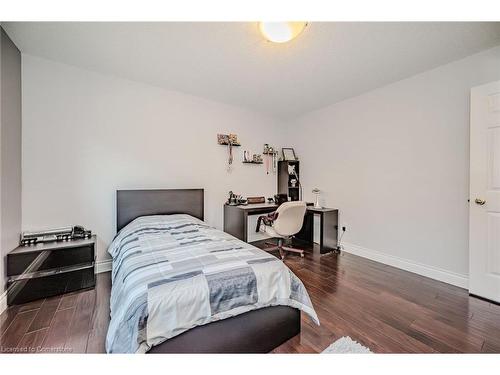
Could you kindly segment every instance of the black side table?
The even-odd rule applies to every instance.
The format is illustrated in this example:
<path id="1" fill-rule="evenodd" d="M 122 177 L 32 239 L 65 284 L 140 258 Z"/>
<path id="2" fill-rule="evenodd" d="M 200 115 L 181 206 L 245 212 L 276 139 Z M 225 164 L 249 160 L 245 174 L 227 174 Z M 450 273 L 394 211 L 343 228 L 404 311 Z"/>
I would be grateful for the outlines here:
<path id="1" fill-rule="evenodd" d="M 7 298 L 8 305 L 19 304 L 81 289 L 91 288 L 95 287 L 95 251 L 96 235 L 88 239 L 43 243 L 27 246 L 20 246 L 7 254 L 7 283 L 8 287 Z"/>

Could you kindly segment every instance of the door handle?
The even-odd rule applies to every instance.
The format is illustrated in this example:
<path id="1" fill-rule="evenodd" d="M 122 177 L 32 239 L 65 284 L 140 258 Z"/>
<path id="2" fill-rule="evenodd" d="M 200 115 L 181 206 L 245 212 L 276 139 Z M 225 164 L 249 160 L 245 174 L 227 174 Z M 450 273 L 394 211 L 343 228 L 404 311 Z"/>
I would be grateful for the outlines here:
<path id="1" fill-rule="evenodd" d="M 484 205 L 486 202 L 486 200 L 478 198 L 476 198 L 475 201 L 476 204 L 480 205 Z"/>

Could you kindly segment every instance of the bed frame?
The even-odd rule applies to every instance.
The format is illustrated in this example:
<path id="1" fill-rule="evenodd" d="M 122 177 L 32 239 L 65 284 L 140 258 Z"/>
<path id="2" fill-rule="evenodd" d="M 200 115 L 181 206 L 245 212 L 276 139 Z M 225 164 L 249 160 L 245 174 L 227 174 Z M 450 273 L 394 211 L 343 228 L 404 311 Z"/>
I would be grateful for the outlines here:
<path id="1" fill-rule="evenodd" d="M 149 353 L 265 353 L 269 352 L 289 339 L 300 333 L 300 310 L 286 306 L 272 306 L 252 311 L 230 318 L 196 327 L 164 342 L 152 348 Z M 204 189 L 166 189 L 164 190 L 117 190 L 117 232 L 137 217 L 151 215 L 184 213 L 204 220 Z"/>

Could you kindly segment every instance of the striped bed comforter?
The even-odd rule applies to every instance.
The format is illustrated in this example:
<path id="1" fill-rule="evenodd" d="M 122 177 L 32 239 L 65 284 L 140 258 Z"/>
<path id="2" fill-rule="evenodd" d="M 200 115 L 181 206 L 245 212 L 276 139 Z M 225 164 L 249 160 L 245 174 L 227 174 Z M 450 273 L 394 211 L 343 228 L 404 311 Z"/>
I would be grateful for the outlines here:
<path id="1" fill-rule="evenodd" d="M 197 326 L 238 315 L 256 309 L 274 305 L 285 305 L 300 309 L 309 315 L 315 323 L 319 322 L 306 290 L 302 283 L 283 262 L 271 255 L 230 235 L 209 226 L 202 221 L 188 215 L 141 216 L 121 230 L 107 250 L 113 258 L 111 304 L 111 319 L 106 342 L 107 353 L 145 353 L 153 346 Z"/>

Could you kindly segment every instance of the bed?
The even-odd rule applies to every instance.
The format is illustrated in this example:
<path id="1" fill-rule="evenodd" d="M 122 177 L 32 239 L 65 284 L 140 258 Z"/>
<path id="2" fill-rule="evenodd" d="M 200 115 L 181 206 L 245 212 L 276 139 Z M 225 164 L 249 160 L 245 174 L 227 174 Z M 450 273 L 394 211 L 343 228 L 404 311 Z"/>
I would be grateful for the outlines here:
<path id="1" fill-rule="evenodd" d="M 111 304 L 111 319 L 106 342 L 107 353 L 263 353 L 268 352 L 299 333 L 301 310 L 315 322 L 319 322 L 306 290 L 300 280 L 277 258 L 204 223 L 204 189 L 170 189 L 166 190 L 117 190 L 117 234 L 108 250 L 113 258 Z"/>

